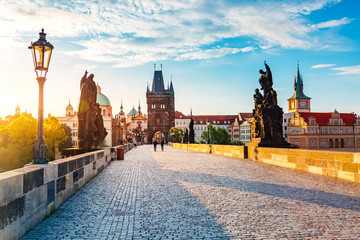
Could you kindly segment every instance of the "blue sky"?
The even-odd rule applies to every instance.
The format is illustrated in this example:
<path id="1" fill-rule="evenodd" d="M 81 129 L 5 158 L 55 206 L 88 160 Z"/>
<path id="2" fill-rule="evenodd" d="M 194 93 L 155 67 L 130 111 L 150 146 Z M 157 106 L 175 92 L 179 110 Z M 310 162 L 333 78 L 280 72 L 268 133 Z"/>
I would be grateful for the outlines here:
<path id="1" fill-rule="evenodd" d="M 85 69 L 95 74 L 95 79 L 102 88 L 102 92 L 110 99 L 114 113 L 119 112 L 121 98 L 127 112 L 140 101 L 142 109 L 146 110 L 145 92 L 147 83 L 151 84 L 155 62 L 159 69 L 162 62 L 165 81 L 173 79 L 176 109 L 188 114 L 192 108 L 194 114 L 233 114 L 252 111 L 254 89 L 258 87 L 259 72 L 265 59 L 272 71 L 279 104 L 287 113 L 287 99 L 293 94 L 293 82 L 299 60 L 300 71 L 303 76 L 305 94 L 311 98 L 312 112 L 329 112 L 336 109 L 341 112 L 360 112 L 359 92 L 360 88 L 360 43 L 359 39 L 360 25 L 359 19 L 360 1 L 354 0 L 234 1 L 206 0 L 164 0 L 90 1 L 86 0 L 58 1 L 31 0 L 27 1 L 12 1 L 2 0 L 0 4 L 0 67 L 2 87 L 0 117 L 14 113 L 16 105 L 37 117 L 38 89 L 30 51 L 26 48 L 31 42 L 37 40 L 39 31 L 44 28 L 49 41 L 55 46 L 45 87 L 45 114 L 50 113 L 55 116 L 63 116 L 69 100 L 75 108 L 80 94 L 79 83 Z"/>

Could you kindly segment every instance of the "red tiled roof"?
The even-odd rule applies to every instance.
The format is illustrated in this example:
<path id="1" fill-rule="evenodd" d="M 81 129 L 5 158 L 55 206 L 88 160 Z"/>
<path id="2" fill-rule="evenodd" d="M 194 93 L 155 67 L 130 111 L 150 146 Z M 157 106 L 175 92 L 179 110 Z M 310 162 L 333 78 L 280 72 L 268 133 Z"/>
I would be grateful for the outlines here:
<path id="1" fill-rule="evenodd" d="M 303 121 L 308 122 L 308 118 L 311 117 L 311 116 L 316 118 L 316 121 L 319 125 L 324 126 L 328 125 L 329 120 L 331 117 L 333 113 L 334 112 L 326 113 L 318 113 L 311 112 L 307 113 L 300 113 L 300 116 L 305 120 Z M 350 126 L 354 125 L 356 122 L 356 117 L 351 113 L 339 113 L 340 116 L 345 124 L 345 125 Z"/>
<path id="2" fill-rule="evenodd" d="M 190 116 L 185 115 L 178 111 L 176 111 L 175 114 L 175 119 L 188 119 L 193 118 L 195 124 L 206 124 L 207 120 L 209 120 L 212 125 L 228 125 L 232 123 L 235 119 L 238 116 L 236 115 L 194 115 Z M 219 123 L 216 122 L 220 121 L 219 122 Z M 223 122 L 226 121 L 226 123 Z M 227 122 L 230 121 L 230 123 Z M 214 122 L 215 120 L 215 124 Z"/>
<path id="3" fill-rule="evenodd" d="M 239 113 L 240 117 L 241 115 L 242 120 L 246 120 L 253 117 L 253 114 L 251 113 Z"/>
<path id="4" fill-rule="evenodd" d="M 175 119 L 190 119 L 190 116 L 187 116 L 182 113 L 183 112 L 175 111 Z"/>

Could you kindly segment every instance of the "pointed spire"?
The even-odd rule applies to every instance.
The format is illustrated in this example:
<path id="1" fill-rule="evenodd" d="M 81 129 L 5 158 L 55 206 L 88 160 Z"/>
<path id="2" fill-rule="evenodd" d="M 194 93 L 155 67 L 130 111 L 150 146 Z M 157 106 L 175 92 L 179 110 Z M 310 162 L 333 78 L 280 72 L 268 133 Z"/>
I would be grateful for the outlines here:
<path id="1" fill-rule="evenodd" d="M 300 73 L 299 66 L 299 62 L 298 60 L 297 69 L 297 73 L 295 78 L 294 79 L 294 95 L 290 98 L 310 98 L 306 96 L 305 96 L 303 92 L 303 80 Z"/>
<path id="2" fill-rule="evenodd" d="M 191 106 L 190 115 L 191 117 L 192 115 L 192 108 Z"/>
<path id="3" fill-rule="evenodd" d="M 119 112 L 120 115 L 125 115 L 123 109 L 123 102 L 121 98 L 120 114 Z"/>
<path id="4" fill-rule="evenodd" d="M 170 85 L 169 92 L 174 93 L 174 90 L 172 80 L 172 74 L 171 76 L 171 80 Z"/>
<path id="5" fill-rule="evenodd" d="M 147 81 L 147 92 L 149 92 L 149 83 Z"/>
<path id="6" fill-rule="evenodd" d="M 138 110 L 138 114 L 142 115 L 141 114 L 141 109 L 140 102 L 140 98 L 139 100 Z"/>
<path id="7" fill-rule="evenodd" d="M 166 88 L 165 90 L 164 80 L 163 77 L 162 70 L 158 71 L 154 69 L 154 74 L 152 86 L 151 92 L 154 93 L 160 94 L 164 92 L 165 92 Z"/>

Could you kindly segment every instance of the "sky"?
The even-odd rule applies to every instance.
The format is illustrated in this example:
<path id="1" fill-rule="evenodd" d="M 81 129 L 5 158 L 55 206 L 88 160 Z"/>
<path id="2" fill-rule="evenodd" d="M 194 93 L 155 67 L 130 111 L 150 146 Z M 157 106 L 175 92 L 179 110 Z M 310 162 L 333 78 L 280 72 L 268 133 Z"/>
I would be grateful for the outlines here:
<path id="1" fill-rule="evenodd" d="M 126 0 L 122 1 L 62 0 L 0 0 L 0 66 L 1 100 L 0 118 L 15 113 L 16 106 L 36 117 L 38 109 L 38 86 L 29 47 L 31 41 L 37 41 L 40 30 L 44 28 L 48 40 L 54 47 L 44 91 L 44 101 L 45 115 L 63 116 L 69 100 L 76 110 L 80 94 L 80 80 L 86 70 L 95 75 L 94 79 L 101 87 L 103 92 L 110 100 L 114 114 L 119 112 L 122 100 L 126 114 L 140 103 L 142 111 L 146 113 L 146 85 L 151 85 L 155 63 L 159 71 L 161 63 L 166 86 L 172 78 L 175 94 L 175 109 L 189 115 L 191 109 L 194 114 L 236 114 L 240 112 L 252 112 L 254 88 L 259 88 L 259 70 L 264 68 L 264 60 L 270 66 L 273 77 L 274 87 L 278 95 L 278 104 L 287 112 L 287 99 L 292 97 L 298 62 L 304 83 L 304 93 L 311 98 L 311 108 L 313 112 L 330 112 L 336 109 L 340 112 L 354 112 L 360 115 L 360 34 L 360 0 L 234 0 Z"/>

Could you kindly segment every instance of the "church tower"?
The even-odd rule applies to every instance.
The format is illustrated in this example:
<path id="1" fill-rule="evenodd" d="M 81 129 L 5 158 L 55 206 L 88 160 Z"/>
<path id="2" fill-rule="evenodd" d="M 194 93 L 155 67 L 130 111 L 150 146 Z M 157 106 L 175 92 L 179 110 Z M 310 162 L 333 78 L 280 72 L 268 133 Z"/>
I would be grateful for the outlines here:
<path id="1" fill-rule="evenodd" d="M 294 93 L 292 97 L 288 99 L 288 112 L 309 112 L 311 111 L 310 102 L 311 98 L 306 96 L 303 92 L 303 80 L 300 74 L 299 68 L 299 64 L 298 63 L 297 70 L 297 74 L 294 80 Z"/>
<path id="2" fill-rule="evenodd" d="M 170 128 L 175 126 L 175 103 L 174 90 L 172 80 L 169 87 L 165 88 L 163 76 L 162 71 L 162 64 L 161 66 L 161 70 L 156 70 L 156 66 L 154 63 L 154 73 L 152 86 L 151 90 L 147 88 L 146 96 L 147 100 L 148 124 L 148 132 L 149 142 L 151 142 L 153 138 L 155 133 L 161 132 L 168 142 L 169 136 L 169 132 Z"/>
<path id="3" fill-rule="evenodd" d="M 69 103 L 66 107 L 66 116 L 73 116 L 74 114 L 72 104 L 71 106 L 70 101 L 69 99 Z"/>

